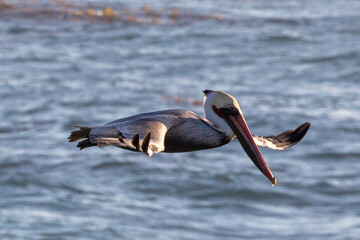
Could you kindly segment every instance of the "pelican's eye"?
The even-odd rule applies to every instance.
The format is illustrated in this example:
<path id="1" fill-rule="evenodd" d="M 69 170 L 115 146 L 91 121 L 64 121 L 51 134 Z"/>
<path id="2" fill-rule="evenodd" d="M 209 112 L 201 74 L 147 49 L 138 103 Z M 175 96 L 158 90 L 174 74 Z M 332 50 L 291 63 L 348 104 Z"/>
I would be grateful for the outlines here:
<path id="1" fill-rule="evenodd" d="M 240 113 L 239 112 L 235 106 L 231 105 L 228 109 L 229 109 L 229 113 L 234 116 L 236 116 Z"/>
<path id="2" fill-rule="evenodd" d="M 238 116 L 239 112 L 237 109 L 238 108 L 232 107 L 228 107 L 226 108 L 221 108 L 219 109 L 223 114 L 228 115 L 234 116 Z"/>

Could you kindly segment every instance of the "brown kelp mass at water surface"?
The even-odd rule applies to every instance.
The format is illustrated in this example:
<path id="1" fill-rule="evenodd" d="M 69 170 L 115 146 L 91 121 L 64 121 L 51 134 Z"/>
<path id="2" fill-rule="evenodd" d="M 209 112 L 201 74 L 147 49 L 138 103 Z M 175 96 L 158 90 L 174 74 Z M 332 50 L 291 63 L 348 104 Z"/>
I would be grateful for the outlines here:
<path id="1" fill-rule="evenodd" d="M 201 14 L 177 8 L 153 8 L 147 5 L 143 5 L 138 8 L 127 8 L 120 4 L 106 5 L 83 3 L 60 0 L 46 1 L 32 0 L 30 1 L 24 0 L 22 1 L 0 1 L 0 18 L 7 18 L 11 17 L 32 19 L 40 21 L 52 21 L 61 20 L 92 23 L 127 22 L 131 22 L 137 24 L 168 24 L 185 23 L 195 21 L 204 21 L 208 20 L 223 21 L 224 19 L 222 15 L 217 13 L 211 14 Z"/>

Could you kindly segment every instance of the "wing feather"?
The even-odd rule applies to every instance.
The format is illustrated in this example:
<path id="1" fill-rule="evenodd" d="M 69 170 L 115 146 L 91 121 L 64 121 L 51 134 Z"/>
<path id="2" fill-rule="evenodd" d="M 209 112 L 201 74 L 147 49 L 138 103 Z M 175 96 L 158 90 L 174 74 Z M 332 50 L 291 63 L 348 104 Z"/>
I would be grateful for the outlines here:
<path id="1" fill-rule="evenodd" d="M 287 130 L 282 133 L 278 135 L 264 136 L 259 136 L 253 135 L 253 138 L 256 144 L 259 146 L 267 147 L 276 150 L 283 150 L 288 148 L 296 144 L 304 137 L 308 130 L 310 126 L 310 122 L 306 122 L 294 130 L 294 129 Z"/>
<path id="2" fill-rule="evenodd" d="M 95 127 L 91 130 L 90 135 L 90 141 L 100 146 L 111 145 L 129 150 L 143 152 L 150 157 L 154 153 L 160 152 L 165 149 L 164 144 L 165 135 L 167 131 L 165 124 L 153 118 L 142 118 L 128 121 L 118 122 L 99 127 Z"/>

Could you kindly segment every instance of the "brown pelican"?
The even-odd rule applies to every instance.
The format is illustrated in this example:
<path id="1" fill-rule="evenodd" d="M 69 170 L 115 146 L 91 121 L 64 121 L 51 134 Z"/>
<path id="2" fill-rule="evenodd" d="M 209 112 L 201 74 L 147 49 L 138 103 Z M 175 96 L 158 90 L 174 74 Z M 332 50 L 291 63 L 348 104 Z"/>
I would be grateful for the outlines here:
<path id="1" fill-rule="evenodd" d="M 206 118 L 202 118 L 190 111 L 181 109 L 166 110 L 140 114 L 116 120 L 103 126 L 89 127 L 76 127 L 80 129 L 72 132 L 68 138 L 70 143 L 83 139 L 76 146 L 81 149 L 93 146 L 101 146 L 111 145 L 133 151 L 143 152 L 150 157 L 153 153 L 164 152 L 188 152 L 219 147 L 230 142 L 236 137 L 249 157 L 263 174 L 275 185 L 276 180 L 266 163 L 257 145 L 266 147 L 277 150 L 282 150 L 291 147 L 301 140 L 310 126 L 308 122 L 303 124 L 294 130 L 288 130 L 276 136 L 257 136 L 251 134 L 239 105 L 235 98 L 224 92 L 220 91 L 204 90 L 204 110 Z"/>

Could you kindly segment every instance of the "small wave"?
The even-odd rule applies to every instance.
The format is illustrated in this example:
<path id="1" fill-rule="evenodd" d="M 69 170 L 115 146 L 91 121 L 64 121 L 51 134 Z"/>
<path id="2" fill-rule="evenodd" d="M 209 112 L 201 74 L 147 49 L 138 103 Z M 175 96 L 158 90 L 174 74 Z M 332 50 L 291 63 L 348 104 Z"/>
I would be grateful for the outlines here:
<path id="1" fill-rule="evenodd" d="M 286 25 L 299 25 L 300 23 L 299 21 L 295 19 L 285 18 L 268 18 L 264 20 L 266 21 L 264 22 L 271 23 Z"/>
<path id="2" fill-rule="evenodd" d="M 63 183 L 62 182 L 59 186 L 59 188 L 75 193 L 80 194 L 84 194 L 88 192 L 85 191 L 75 187 L 72 185 L 67 184 Z"/>
<path id="3" fill-rule="evenodd" d="M 20 131 L 25 132 L 23 131 L 28 131 L 45 128 L 51 126 L 52 126 L 58 121 L 54 119 L 46 119 L 44 120 L 36 120 L 25 122 L 27 121 L 15 121 L 5 124 L 2 126 L 0 126 L 0 134 L 4 134 L 15 133 Z M 44 111 L 44 109 L 39 109 L 39 111 Z M 25 112 L 28 113 L 30 112 Z"/>
<path id="4" fill-rule="evenodd" d="M 293 42 L 299 41 L 304 42 L 313 42 L 316 40 L 308 36 L 295 32 L 282 32 L 282 33 L 275 34 L 277 33 L 272 33 L 267 36 L 265 36 L 263 37 L 263 41 L 270 42 L 278 42 L 283 43 L 284 41 Z"/>
<path id="5" fill-rule="evenodd" d="M 13 132 L 14 130 L 10 128 L 12 127 L 8 126 L 0 126 L 0 134 L 7 134 Z"/>
<path id="6" fill-rule="evenodd" d="M 7 185 L 21 187 L 26 187 L 30 185 L 35 185 L 44 187 L 45 186 L 50 186 L 45 182 L 43 181 L 39 178 L 31 174 L 25 173 L 20 173 L 13 175 L 8 177 L 8 178 L 2 180 L 1 183 L 3 185 Z"/>
<path id="7" fill-rule="evenodd" d="M 3 178 L 2 180 L 1 178 L 1 185 L 5 186 L 9 186 L 13 188 L 22 188 L 43 189 L 59 189 L 76 194 L 84 194 L 88 193 L 88 192 L 77 187 L 73 184 L 68 183 L 60 181 L 60 182 L 55 179 L 55 181 L 48 179 L 48 178 L 41 175 L 31 174 L 33 173 L 20 172 Z"/>
<path id="8" fill-rule="evenodd" d="M 314 153 L 305 155 L 306 158 L 311 159 L 322 159 L 335 160 L 348 158 L 355 159 L 360 159 L 360 153 L 356 152 L 345 152 L 347 153 L 335 152 L 332 153 L 328 152 L 323 152 L 321 153 Z"/>
<path id="9" fill-rule="evenodd" d="M 25 55 L 20 55 L 14 56 L 11 60 L 15 62 L 21 62 L 19 63 L 26 62 L 44 62 L 42 63 L 53 62 L 57 60 L 58 59 L 54 56 L 42 56 L 37 53 L 29 53 Z"/>
<path id="10" fill-rule="evenodd" d="M 13 34 L 20 34 L 25 33 L 29 31 L 31 31 L 31 29 L 25 27 L 19 26 L 15 26 L 17 27 L 13 27 L 9 29 L 8 28 L 8 33 Z"/>
<path id="11" fill-rule="evenodd" d="M 358 58 L 359 55 L 360 54 L 354 51 L 350 51 L 352 52 L 341 53 L 330 55 L 316 56 L 302 59 L 301 62 L 306 63 L 314 63 L 327 62 L 342 59 L 354 59 Z"/>
<path id="12" fill-rule="evenodd" d="M 136 165 L 132 162 L 125 162 L 112 161 L 108 162 L 103 162 L 91 167 L 92 170 L 109 169 L 121 167 L 130 167 Z"/>
<path id="13" fill-rule="evenodd" d="M 0 168 L 1 170 L 10 169 L 16 169 L 20 167 L 28 167 L 33 165 L 33 162 L 29 161 L 31 160 L 19 161 L 15 161 L 14 159 L 10 158 L 8 159 L 2 159 L 2 161 L 0 163 Z"/>

